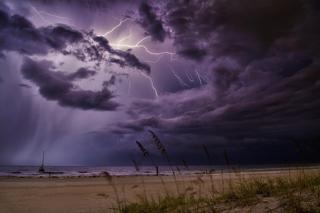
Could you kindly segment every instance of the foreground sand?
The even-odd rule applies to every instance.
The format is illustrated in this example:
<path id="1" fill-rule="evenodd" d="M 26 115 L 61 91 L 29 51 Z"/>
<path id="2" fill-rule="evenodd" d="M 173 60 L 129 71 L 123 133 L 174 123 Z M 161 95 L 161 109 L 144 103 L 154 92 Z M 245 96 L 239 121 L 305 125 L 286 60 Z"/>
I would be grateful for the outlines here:
<path id="1" fill-rule="evenodd" d="M 130 202 L 137 201 L 140 195 L 156 198 L 166 193 L 173 194 L 185 189 L 187 185 L 194 184 L 201 184 L 202 194 L 210 189 L 212 180 L 216 190 L 222 191 L 223 185 L 225 188 L 229 180 L 236 181 L 243 179 L 249 179 L 259 177 L 265 178 L 294 175 L 298 171 L 290 169 L 289 170 L 252 171 L 248 172 L 226 173 L 222 175 L 219 173 L 213 174 L 210 179 L 210 175 L 194 175 L 176 176 L 176 182 L 172 176 L 163 176 L 159 177 L 153 176 L 132 176 L 112 177 L 112 184 L 107 178 L 101 177 L 60 178 L 28 178 L 6 177 L 0 177 L 0 213 L 33 212 L 61 213 L 84 212 L 112 212 L 111 208 L 116 205 L 117 195 L 121 201 L 123 199 Z M 319 168 L 306 168 L 305 172 L 319 172 Z"/>

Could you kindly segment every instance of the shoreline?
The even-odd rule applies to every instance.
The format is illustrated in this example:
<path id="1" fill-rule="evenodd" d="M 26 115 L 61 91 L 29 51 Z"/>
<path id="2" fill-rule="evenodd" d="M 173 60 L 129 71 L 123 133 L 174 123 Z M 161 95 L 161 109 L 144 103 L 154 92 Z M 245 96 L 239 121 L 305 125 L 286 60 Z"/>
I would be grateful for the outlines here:
<path id="1" fill-rule="evenodd" d="M 113 174 L 106 169 L 105 171 L 93 172 L 74 171 L 70 172 L 69 171 L 65 172 L 60 171 L 58 172 L 54 171 L 50 171 L 43 173 L 39 173 L 25 174 L 19 171 L 5 173 L 0 171 L 0 179 L 11 178 L 23 179 L 34 178 L 95 178 L 101 178 L 105 177 L 106 172 L 113 177 L 138 177 L 142 176 L 149 177 L 149 176 L 153 177 L 153 176 L 157 177 L 156 174 L 151 171 L 140 172 L 135 174 Z M 320 169 L 320 164 L 315 165 L 311 165 L 305 166 L 300 165 L 298 166 L 276 167 L 249 168 L 233 167 L 221 169 L 199 170 L 192 171 L 190 170 L 184 170 L 180 173 L 175 170 L 177 176 L 182 176 L 205 175 L 209 174 L 214 175 L 218 175 L 222 172 L 226 174 L 231 173 L 238 173 L 236 172 L 247 173 L 272 172 L 272 173 L 285 171 L 296 170 L 304 170 L 302 169 L 311 170 L 315 170 Z M 159 176 L 173 176 L 171 171 L 164 172 L 160 171 Z"/>

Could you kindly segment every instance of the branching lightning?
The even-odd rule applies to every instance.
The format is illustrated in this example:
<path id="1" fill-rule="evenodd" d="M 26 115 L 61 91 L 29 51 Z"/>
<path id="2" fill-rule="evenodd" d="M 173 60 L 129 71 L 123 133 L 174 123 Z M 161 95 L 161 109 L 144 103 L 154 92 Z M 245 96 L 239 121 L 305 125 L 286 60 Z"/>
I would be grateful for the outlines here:
<path id="1" fill-rule="evenodd" d="M 156 98 L 160 97 L 159 96 L 158 92 L 154 84 L 152 77 L 146 74 L 141 72 L 142 76 L 143 76 L 149 80 L 151 87 L 154 93 Z"/>
<path id="2" fill-rule="evenodd" d="M 147 53 L 154 56 L 158 56 L 156 61 L 149 61 L 152 63 L 156 63 L 160 60 L 163 55 L 169 55 L 172 60 L 175 53 L 167 51 L 160 52 L 156 52 L 152 51 L 142 44 L 144 41 L 150 38 L 150 36 L 147 36 L 141 39 L 134 44 L 129 44 L 125 43 L 125 45 L 123 42 L 128 40 L 132 37 L 132 33 L 130 28 L 129 33 L 129 34 L 120 39 L 115 43 L 110 43 L 110 45 L 116 48 L 140 48 L 144 49 Z M 39 18 L 46 24 L 52 24 L 53 22 L 47 19 L 46 16 L 50 16 L 50 17 L 62 19 L 66 20 L 70 20 L 69 18 L 52 14 L 51 13 L 39 10 L 37 8 L 30 4 L 30 7 Z M 121 20 L 120 21 L 120 22 L 102 35 L 102 36 L 107 37 L 109 36 L 118 29 L 126 22 L 130 20 L 130 18 L 126 18 Z M 144 73 L 140 72 L 141 75 L 147 79 L 150 83 L 151 88 L 156 98 L 158 98 L 159 94 L 157 88 L 156 88 L 153 80 L 152 77 Z M 128 94 L 132 93 L 131 92 L 132 83 L 130 78 L 129 76 L 128 83 Z"/>
<path id="3" fill-rule="evenodd" d="M 47 20 L 43 17 L 38 9 L 31 5 L 29 6 L 33 9 L 31 10 L 34 10 L 35 14 L 44 22 L 47 24 L 50 24 L 51 22 Z"/>
<path id="4" fill-rule="evenodd" d="M 196 68 L 195 71 L 195 72 L 198 78 L 199 82 L 202 87 L 203 84 L 202 79 L 198 71 L 197 70 Z"/>
<path id="5" fill-rule="evenodd" d="M 141 48 L 145 50 L 148 54 L 154 56 L 158 56 L 156 60 L 154 61 L 148 61 L 152 63 L 157 63 L 161 58 L 164 55 L 170 55 L 170 59 L 173 60 L 175 59 L 173 58 L 175 54 L 176 53 L 167 51 L 157 52 L 151 50 L 146 46 L 142 44 L 143 42 L 152 37 L 148 36 L 144 37 L 138 41 L 134 44 L 122 43 L 125 41 L 130 39 L 132 35 L 131 30 L 130 30 L 128 35 L 127 35 L 120 39 L 115 43 L 110 43 L 111 46 L 115 48 L 129 48 L 127 49 Z M 102 36 L 106 37 L 113 33 L 114 32 L 130 19 L 128 18 L 124 18 L 126 19 L 120 20 L 120 22 L 102 35 Z M 152 77 L 144 73 L 139 73 L 143 76 L 148 80 L 156 98 L 158 98 L 159 94 L 154 84 Z M 128 86 L 128 90 L 131 90 L 131 82 L 129 79 Z M 184 82 L 182 83 L 187 86 L 187 85 L 180 77 L 180 82 Z"/>
<path id="6" fill-rule="evenodd" d="M 176 54 L 173 52 L 166 51 L 160 52 L 154 52 L 150 50 L 144 45 L 142 45 L 142 42 L 150 38 L 150 36 L 147 36 L 145 37 L 140 40 L 136 42 L 137 43 L 132 45 L 130 44 L 120 44 L 120 42 L 116 43 L 110 43 L 111 46 L 121 47 L 130 48 L 143 48 L 148 54 L 153 55 L 159 56 L 163 55 L 167 54 L 165 55 L 169 55 L 171 56 Z"/>
<path id="7" fill-rule="evenodd" d="M 153 55 L 159 56 L 164 55 L 170 55 L 170 56 L 173 61 L 173 56 L 176 54 L 173 52 L 166 51 L 160 52 L 156 52 L 149 50 L 150 49 L 141 43 L 148 39 L 152 37 L 148 36 L 147 36 L 138 41 L 134 44 L 125 44 L 121 43 L 121 42 L 130 38 L 131 36 L 131 31 L 128 35 L 121 39 L 116 43 L 110 43 L 111 46 L 119 48 L 119 47 L 130 48 L 143 48 L 148 54 Z M 119 23 L 110 30 L 104 33 L 102 36 L 106 37 L 117 30 L 119 28 L 126 22 L 131 19 L 128 18 L 126 18 L 122 20 L 121 19 Z"/>
<path id="8" fill-rule="evenodd" d="M 186 77 L 187 77 L 190 82 L 194 82 L 194 80 L 192 76 L 187 73 L 189 72 L 185 72 Z"/>
<path id="9" fill-rule="evenodd" d="M 112 33 L 120 27 L 121 27 L 122 24 L 129 20 L 129 18 L 126 18 L 122 20 L 121 19 L 119 23 L 110 30 L 104 33 L 103 36 L 106 37 L 110 34 Z"/>
<path id="10" fill-rule="evenodd" d="M 45 11 L 39 10 L 37 8 L 30 4 L 30 6 L 35 13 L 43 22 L 51 24 L 52 22 L 48 20 L 44 17 L 44 15 L 49 16 L 56 18 L 65 20 L 70 21 L 71 21 L 71 19 L 67 17 L 61 16 L 59 16 L 55 14 L 50 13 Z"/>
<path id="11" fill-rule="evenodd" d="M 177 74 L 173 68 L 174 67 L 169 66 L 171 72 L 178 81 L 179 82 L 181 86 L 186 87 L 190 86 L 186 83 L 185 83 L 183 79 L 178 75 Z"/>
<path id="12" fill-rule="evenodd" d="M 177 59 L 177 55 L 175 52 L 167 51 L 162 51 L 156 50 L 148 45 L 151 38 L 151 36 L 146 36 L 137 41 L 136 40 L 135 33 L 130 27 L 128 31 L 127 27 L 124 32 L 126 35 L 116 33 L 125 27 L 129 26 L 128 22 L 133 22 L 132 18 L 122 18 L 118 23 L 109 30 L 99 35 L 105 37 L 110 41 L 110 46 L 115 49 L 120 49 L 124 50 L 129 49 L 142 49 L 142 52 L 149 56 L 148 59 L 156 59 L 154 60 L 143 60 L 152 63 L 158 63 L 160 59 L 169 56 L 171 62 Z M 176 71 L 173 67 L 169 65 L 170 70 L 172 74 L 176 79 L 181 87 L 190 87 L 198 82 L 200 86 L 205 85 L 208 81 L 208 77 L 204 75 L 202 77 L 197 69 L 195 69 L 194 72 L 189 73 L 184 70 L 180 71 L 185 73 L 183 74 Z M 67 20 L 71 21 L 71 19 L 66 17 L 61 16 L 49 13 L 49 12 L 39 10 L 31 4 L 30 7 L 34 12 L 34 14 L 40 18 L 44 23 L 48 24 L 52 24 L 55 19 L 54 18 L 60 19 Z M 150 86 L 155 98 L 159 98 L 159 93 L 155 85 L 154 80 L 151 75 L 143 72 L 139 72 L 139 75 L 142 75 L 150 84 Z M 132 85 L 134 79 L 130 78 L 130 72 L 128 72 L 128 85 L 127 89 L 128 95 L 131 95 Z M 111 35 L 121 35 L 116 38 Z"/>
<path id="13" fill-rule="evenodd" d="M 123 37 L 124 38 L 119 39 L 117 43 L 117 46 L 124 41 L 128 39 L 132 36 L 131 28 L 130 27 L 128 35 Z"/>
<path id="14" fill-rule="evenodd" d="M 67 17 L 61 16 L 57 16 L 59 15 L 49 13 L 45 11 L 39 11 L 39 13 L 49 16 L 60 19 L 62 19 L 66 20 L 71 21 L 71 19 Z"/>

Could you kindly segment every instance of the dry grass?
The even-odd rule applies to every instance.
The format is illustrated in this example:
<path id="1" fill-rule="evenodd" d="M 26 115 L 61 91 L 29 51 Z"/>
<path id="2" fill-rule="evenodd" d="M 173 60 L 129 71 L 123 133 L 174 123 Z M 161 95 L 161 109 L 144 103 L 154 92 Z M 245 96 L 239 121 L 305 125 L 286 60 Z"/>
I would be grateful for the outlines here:
<path id="1" fill-rule="evenodd" d="M 117 201 L 117 208 L 113 209 L 117 212 L 128 213 L 142 213 L 187 212 L 218 212 L 229 211 L 242 212 L 246 209 L 250 212 L 256 212 L 251 210 L 257 207 L 259 212 L 295 212 L 299 213 L 310 212 L 320 212 L 320 172 L 306 174 L 303 168 L 293 175 L 289 172 L 287 176 L 283 177 L 263 178 L 264 177 L 254 178 L 243 178 L 240 171 L 232 170 L 230 159 L 226 150 L 223 151 L 225 163 L 229 171 L 233 171 L 228 173 L 226 178 L 222 169 L 220 175 L 221 182 L 219 191 L 216 186 L 209 171 L 210 187 L 207 186 L 201 176 L 196 177 L 196 179 L 191 181 L 182 181 L 182 190 L 178 182 L 166 149 L 158 137 L 153 131 L 149 130 L 153 142 L 162 155 L 167 159 L 172 171 L 177 194 L 169 194 L 166 188 L 166 184 L 163 180 L 161 176 L 159 177 L 166 192 L 164 195 L 159 194 L 157 198 L 149 197 L 145 191 L 142 196 L 138 195 L 140 201 L 129 203 L 126 201 Z M 206 145 L 202 144 L 204 153 L 210 165 L 212 165 L 212 160 Z M 136 143 L 145 157 L 150 155 L 141 143 Z M 154 161 L 149 157 L 153 165 L 155 165 Z M 187 164 L 183 159 L 185 166 Z"/>
<path id="2" fill-rule="evenodd" d="M 209 192 L 204 190 L 204 182 L 199 175 L 194 181 L 186 181 L 180 185 L 180 190 L 178 194 L 161 194 L 156 198 L 152 197 L 148 197 L 147 193 L 143 195 L 138 195 L 139 198 L 137 202 L 117 201 L 113 212 L 132 213 L 150 213 L 179 212 L 183 213 L 196 212 L 218 212 L 231 211 L 240 212 L 256 208 L 262 208 L 266 211 L 261 212 L 292 212 L 303 213 L 320 212 L 320 172 L 307 173 L 300 169 L 296 174 L 281 177 L 267 178 L 249 178 L 245 179 L 238 175 L 233 175 L 238 178 L 226 179 L 225 189 L 217 191 L 212 186 Z"/>

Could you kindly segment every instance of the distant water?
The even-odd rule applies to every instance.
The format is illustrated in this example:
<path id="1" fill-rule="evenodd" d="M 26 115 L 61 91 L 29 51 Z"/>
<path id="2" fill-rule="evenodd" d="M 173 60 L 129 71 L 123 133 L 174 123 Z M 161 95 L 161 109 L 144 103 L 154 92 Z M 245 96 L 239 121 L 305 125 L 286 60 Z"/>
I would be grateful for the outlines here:
<path id="1" fill-rule="evenodd" d="M 39 166 L 0 166 L 0 176 L 20 176 L 24 177 L 41 176 L 63 176 L 67 177 L 90 176 L 100 176 L 103 172 L 107 172 L 112 175 L 121 176 L 144 175 L 153 175 L 157 172 L 154 167 L 148 166 L 140 167 L 139 171 L 136 171 L 134 167 L 125 166 L 119 167 L 108 166 L 104 167 L 98 167 L 76 166 L 48 166 L 44 168 L 47 173 L 38 173 Z M 210 168 L 205 166 L 192 166 L 187 169 L 182 167 L 178 170 L 175 165 L 174 169 L 176 173 L 187 174 L 197 173 L 201 173 Z M 159 173 L 163 175 L 171 175 L 172 171 L 170 167 L 166 166 L 159 166 Z"/>
<path id="2" fill-rule="evenodd" d="M 155 175 L 155 168 L 147 166 L 141 167 L 139 171 L 136 171 L 134 167 L 125 166 L 119 167 L 108 166 L 104 167 L 73 166 L 49 166 L 45 167 L 46 173 L 38 173 L 39 166 L 0 166 L 0 176 L 33 177 L 45 177 L 49 176 L 70 177 L 79 177 L 86 176 L 90 177 L 95 176 L 101 176 L 103 172 L 107 172 L 112 175 L 121 176 L 144 175 Z M 228 168 L 220 166 L 191 166 L 187 168 L 180 166 L 172 166 L 176 174 L 199 174 L 204 173 L 208 171 L 215 172 L 219 172 L 223 169 L 224 170 L 228 170 Z M 281 169 L 285 169 L 290 165 L 256 165 L 254 166 L 243 166 L 239 167 L 242 171 L 247 170 L 258 170 Z M 159 166 L 159 173 L 162 175 L 172 175 L 172 171 L 170 167 L 166 166 Z M 311 166 L 317 166 L 315 165 L 308 165 Z"/>

